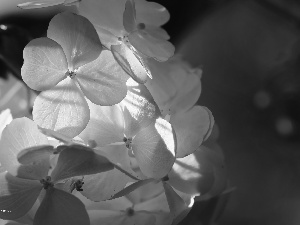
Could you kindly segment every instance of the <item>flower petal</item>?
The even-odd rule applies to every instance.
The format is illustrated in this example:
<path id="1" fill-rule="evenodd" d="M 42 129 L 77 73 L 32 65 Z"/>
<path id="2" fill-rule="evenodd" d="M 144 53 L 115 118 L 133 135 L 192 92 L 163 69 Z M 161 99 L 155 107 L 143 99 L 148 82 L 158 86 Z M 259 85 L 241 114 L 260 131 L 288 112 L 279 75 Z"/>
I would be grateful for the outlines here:
<path id="1" fill-rule="evenodd" d="M 0 117 L 0 139 L 2 134 L 2 133 L 5 127 L 13 120 L 12 115 L 10 109 L 6 109 L 2 111 L 1 110 Z"/>
<path id="2" fill-rule="evenodd" d="M 90 21 L 84 17 L 68 12 L 63 12 L 53 17 L 49 25 L 47 33 L 48 37 L 54 40 L 61 45 L 63 49 L 67 59 L 69 70 L 73 71 L 81 66 L 93 61 L 98 57 L 102 49 L 102 46 L 97 33 L 94 27 Z"/>
<path id="3" fill-rule="evenodd" d="M 143 58 L 138 54 L 134 48 L 130 48 L 123 43 L 122 44 L 116 45 L 112 45 L 111 48 L 112 53 L 116 60 L 126 73 L 130 75 L 136 82 L 140 83 L 144 83 L 146 82 L 148 77 L 152 78 L 151 72 L 148 67 Z"/>
<path id="4" fill-rule="evenodd" d="M 17 157 L 19 162 L 22 164 L 29 164 L 33 162 L 37 162 L 46 159 L 44 158 L 49 158 L 50 155 L 53 154 L 54 150 L 54 147 L 49 145 L 43 145 L 39 146 L 36 146 L 24 149 L 18 153 Z"/>
<path id="5" fill-rule="evenodd" d="M 165 182 L 163 182 L 163 185 L 165 190 L 165 194 L 167 198 L 168 203 L 171 215 L 173 218 L 173 223 L 171 224 L 178 224 L 187 214 L 190 210 L 183 200 L 173 189 L 170 185 Z"/>
<path id="6" fill-rule="evenodd" d="M 42 186 L 39 181 L 23 179 L 15 177 L 8 173 L 5 172 L 0 174 L 0 218 L 7 220 L 11 220 L 19 218 L 27 213 L 31 208 L 34 204 L 38 197 L 42 189 Z"/>
<path id="7" fill-rule="evenodd" d="M 75 80 L 76 78 L 83 92 L 87 98 L 95 104 L 100 105 L 113 105 L 118 103 L 125 97 L 127 92 L 126 83 L 129 77 L 118 64 L 115 60 L 111 52 L 107 50 L 103 50 L 99 57 L 94 61 L 83 66 L 77 70 Z"/>
<path id="8" fill-rule="evenodd" d="M 175 49 L 175 47 L 168 41 L 164 39 L 155 37 L 142 30 L 140 30 L 130 34 L 128 37 L 129 41 L 134 48 L 139 52 L 147 56 L 155 59 L 162 62 L 167 61 L 170 57 L 174 55 Z"/>
<path id="9" fill-rule="evenodd" d="M 26 148 L 31 147 L 42 145 L 47 145 L 48 141 L 47 137 L 41 133 L 38 129 L 37 125 L 31 120 L 27 118 L 23 117 L 23 118 L 14 119 L 3 131 L 2 136 L 0 142 L 0 160 L 1 164 L 5 169 L 10 171 L 14 175 L 25 178 L 32 179 L 36 178 L 37 180 L 43 174 L 47 173 L 49 169 L 46 163 L 45 165 L 40 164 L 32 167 L 23 166 L 21 170 L 20 166 L 21 166 L 17 159 L 17 156 L 20 151 Z"/>
<path id="10" fill-rule="evenodd" d="M 90 120 L 87 126 L 79 136 L 81 138 L 87 142 L 91 141 L 95 141 L 98 146 L 104 146 L 108 144 L 122 141 L 124 136 L 124 120 L 122 111 L 119 105 L 107 106 L 102 106 L 96 105 L 88 101 L 89 106 L 91 114 L 90 115 Z"/>
<path id="11" fill-rule="evenodd" d="M 136 19 L 135 2 L 132 0 L 127 0 L 125 4 L 125 9 L 123 15 L 123 25 L 126 31 L 129 33 L 133 32 L 136 28 Z"/>
<path id="12" fill-rule="evenodd" d="M 43 92 L 39 94 L 34 103 L 33 110 L 33 118 L 36 123 L 43 128 L 51 129 L 72 138 L 79 134 L 86 126 L 89 120 L 89 108 L 87 103 L 81 91 L 76 85 L 71 78 L 66 78 L 58 84 L 53 88 L 49 90 Z"/>
<path id="13" fill-rule="evenodd" d="M 35 1 L 27 2 L 19 4 L 18 3 L 18 7 L 22 8 L 23 9 L 33 9 L 47 7 L 57 5 L 64 3 L 65 0 L 37 0 Z"/>
<path id="14" fill-rule="evenodd" d="M 125 132 L 126 137 L 132 137 L 136 135 L 140 130 L 146 127 L 150 124 L 155 122 L 160 115 L 160 111 L 152 96 L 148 90 L 145 85 L 137 83 L 131 79 L 127 80 L 128 91 L 126 96 L 120 104 L 123 109 L 124 113 L 125 129 L 124 134 Z"/>
<path id="15" fill-rule="evenodd" d="M 89 225 L 90 221 L 84 205 L 80 200 L 71 194 L 61 190 L 54 188 L 48 190 L 39 208 L 36 213 L 33 225 L 64 225 L 68 224 L 77 225 Z"/>
<path id="16" fill-rule="evenodd" d="M 23 54 L 24 59 L 24 63 L 21 69 L 21 73 L 23 81 L 31 88 L 38 91 L 41 91 L 49 89 L 53 87 L 62 80 L 63 80 L 68 69 L 66 57 L 61 46 L 56 42 L 48 38 L 38 38 L 29 42 L 24 49 Z"/>
<path id="17" fill-rule="evenodd" d="M 185 112 L 179 112 L 173 115 L 171 115 L 170 122 L 174 128 L 176 134 L 177 142 L 177 152 L 176 157 L 179 158 L 184 157 L 194 152 L 202 143 L 207 134 L 211 129 L 211 118 L 207 108 L 200 106 L 195 106 L 189 110 Z"/>
<path id="18" fill-rule="evenodd" d="M 102 173 L 91 175 L 84 176 L 84 182 L 83 191 L 80 193 L 89 199 L 93 201 L 101 201 L 105 200 L 110 199 L 118 192 L 122 190 L 126 185 L 127 183 L 132 181 L 132 179 L 127 176 L 123 173 L 116 169 L 115 169 Z"/>
<path id="19" fill-rule="evenodd" d="M 174 163 L 175 159 L 176 145 L 176 141 L 173 128 L 165 119 L 158 118 L 155 123 L 151 124 L 145 128 L 140 131 L 134 138 L 132 142 L 132 148 L 136 159 L 142 172 L 148 177 L 155 178 L 161 178 L 167 175 L 171 169 Z"/>
<path id="20" fill-rule="evenodd" d="M 148 23 L 149 25 L 160 26 L 164 24 L 170 19 L 170 15 L 167 9 L 163 6 L 158 3 L 154 2 L 142 1 L 136 1 L 136 13 L 137 21 L 140 23 L 145 23 L 147 27 Z"/>
<path id="21" fill-rule="evenodd" d="M 199 149 L 192 154 L 191 154 L 183 158 L 176 159 L 171 171 L 170 171 L 168 175 L 169 179 L 168 183 L 173 187 L 181 192 L 196 196 L 197 195 L 202 195 L 210 190 L 214 182 L 214 170 L 211 164 L 204 151 Z"/>
<path id="22" fill-rule="evenodd" d="M 95 153 L 93 149 L 80 145 L 72 145 L 65 148 L 59 155 L 57 163 L 54 169 L 51 174 L 52 180 L 56 181 L 77 176 L 94 174 L 103 172 L 114 169 L 114 165 L 105 157 L 101 155 Z"/>

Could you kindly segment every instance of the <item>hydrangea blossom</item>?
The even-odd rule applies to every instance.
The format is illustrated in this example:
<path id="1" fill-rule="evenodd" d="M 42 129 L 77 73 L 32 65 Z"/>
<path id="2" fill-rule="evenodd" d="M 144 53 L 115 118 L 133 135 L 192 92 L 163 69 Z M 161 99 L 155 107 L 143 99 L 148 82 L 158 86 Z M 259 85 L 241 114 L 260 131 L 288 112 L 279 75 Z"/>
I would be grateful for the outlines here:
<path id="1" fill-rule="evenodd" d="M 78 135 L 84 128 L 87 124 L 89 120 L 89 109 L 85 97 L 96 104 L 107 105 L 112 105 L 121 101 L 126 95 L 126 81 L 129 77 L 115 61 L 111 53 L 107 50 L 103 50 L 97 34 L 92 24 L 86 18 L 70 13 L 67 12 L 56 15 L 51 21 L 47 33 L 48 38 L 40 38 L 32 40 L 24 49 L 24 64 L 21 71 L 23 79 L 28 86 L 35 90 L 42 92 L 35 101 L 33 109 L 33 119 L 42 127 L 65 133 L 71 137 Z"/>
<path id="2" fill-rule="evenodd" d="M 227 180 L 223 154 L 218 145 L 208 139 L 212 131 L 214 119 L 209 109 L 203 106 L 196 105 L 201 92 L 201 80 L 202 70 L 193 68 L 177 56 L 170 59 L 174 52 L 174 46 L 168 42 L 169 35 L 160 27 L 169 20 L 169 12 L 158 3 L 141 0 L 36 0 L 18 5 L 22 8 L 41 8 L 60 4 L 69 5 L 76 5 L 76 14 L 65 12 L 58 14 L 51 20 L 46 37 L 32 40 L 24 50 L 24 64 L 21 71 L 23 80 L 31 88 L 41 92 L 35 100 L 33 110 L 33 121 L 27 118 L 18 118 L 12 121 L 7 112 L 0 115 L 0 134 L 3 130 L 0 142 L 0 220 L 0 224 L 107 224 L 153 224 L 157 225 L 178 224 L 190 211 L 195 201 L 207 199 L 221 194 L 227 186 Z"/>

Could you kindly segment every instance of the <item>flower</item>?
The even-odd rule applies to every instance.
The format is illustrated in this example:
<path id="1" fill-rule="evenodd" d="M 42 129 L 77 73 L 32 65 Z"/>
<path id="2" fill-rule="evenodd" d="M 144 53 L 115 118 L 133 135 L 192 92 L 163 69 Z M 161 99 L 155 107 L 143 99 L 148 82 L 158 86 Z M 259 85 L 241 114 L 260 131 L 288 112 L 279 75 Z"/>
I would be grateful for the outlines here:
<path id="1" fill-rule="evenodd" d="M 15 220 L 25 215 L 33 206 L 37 200 L 41 202 L 36 212 L 33 224 L 64 224 L 68 223 L 82 225 L 89 224 L 89 219 L 84 206 L 76 197 L 56 187 L 59 182 L 72 177 L 93 174 L 107 171 L 113 169 L 114 165 L 103 156 L 97 154 L 91 149 L 82 145 L 60 146 L 56 148 L 50 145 L 39 145 L 37 135 L 38 130 L 34 122 L 26 118 L 21 118 L 13 121 L 4 129 L 2 138 L 0 142 L 1 156 L 0 160 L 7 171 L 0 173 L 0 218 L 7 220 Z M 50 157 L 54 154 L 58 154 L 57 162 L 54 169 L 50 170 Z M 42 134 L 39 134 L 42 142 L 48 139 Z M 19 136 L 23 137 L 19 142 L 15 142 Z M 81 187 L 75 186 L 78 190 L 82 190 Z M 24 148 L 25 145 L 30 148 Z M 23 136 L 24 132 L 27 136 Z"/>
<path id="2" fill-rule="evenodd" d="M 129 77 L 116 62 L 109 50 L 103 50 L 97 34 L 92 24 L 84 17 L 67 12 L 65 12 L 55 16 L 50 23 L 47 34 L 48 38 L 40 38 L 32 40 L 24 49 L 24 64 L 21 71 L 24 82 L 30 87 L 35 90 L 42 91 L 35 100 L 33 108 L 33 119 L 41 127 L 58 131 L 72 137 L 78 135 L 85 127 L 89 120 L 89 110 L 85 97 L 96 104 L 107 105 L 112 105 L 121 101 L 127 95 L 126 82 Z"/>

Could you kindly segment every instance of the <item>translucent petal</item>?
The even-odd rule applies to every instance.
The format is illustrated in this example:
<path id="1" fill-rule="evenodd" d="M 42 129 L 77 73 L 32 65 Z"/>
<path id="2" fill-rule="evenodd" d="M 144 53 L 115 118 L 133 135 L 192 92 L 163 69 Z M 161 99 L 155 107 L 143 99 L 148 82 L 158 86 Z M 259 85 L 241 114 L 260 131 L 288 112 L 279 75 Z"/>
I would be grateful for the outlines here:
<path id="1" fill-rule="evenodd" d="M 24 149 L 18 153 L 17 157 L 19 162 L 23 164 L 29 164 L 33 162 L 37 162 L 45 159 L 46 158 L 50 158 L 50 155 L 53 154 L 54 150 L 54 147 L 49 145 L 43 145 L 39 146 L 36 146 Z"/>
<path id="2" fill-rule="evenodd" d="M 148 177 L 155 178 L 161 178 L 167 175 L 171 169 L 174 163 L 175 159 L 176 145 L 176 141 L 173 129 L 171 125 L 165 120 L 158 118 L 155 123 L 151 124 L 145 128 L 140 131 L 134 138 L 132 142 L 132 148 L 136 159 L 142 172 Z"/>
<path id="3" fill-rule="evenodd" d="M 97 225 L 101 224 L 108 225 L 124 225 L 124 220 L 126 219 L 126 215 L 124 212 L 111 210 L 89 210 L 88 213 L 91 221 L 91 225 Z"/>
<path id="4" fill-rule="evenodd" d="M 123 189 L 114 195 L 113 198 L 117 198 L 122 197 L 129 194 L 139 188 L 149 183 L 155 181 L 152 179 L 147 179 L 143 180 L 140 180 L 133 183 L 127 186 Z"/>
<path id="5" fill-rule="evenodd" d="M 53 87 L 62 80 L 63 80 L 68 69 L 66 57 L 61 46 L 56 42 L 48 38 L 37 38 L 28 43 L 24 49 L 23 53 L 24 63 L 21 69 L 21 73 L 23 81 L 31 88 L 38 91 L 41 91 L 49 89 Z"/>
<path id="6" fill-rule="evenodd" d="M 145 29 L 146 32 L 150 35 L 158 39 L 162 39 L 169 40 L 170 38 L 169 34 L 164 29 L 160 27 L 150 26 L 152 25 L 147 25 L 147 27 Z"/>
<path id="7" fill-rule="evenodd" d="M 135 4 L 134 0 L 127 0 L 125 4 L 125 9 L 123 15 L 123 25 L 125 30 L 129 33 L 133 32 L 136 28 L 136 17 Z"/>
<path id="8" fill-rule="evenodd" d="M 148 90 L 145 85 L 137 83 L 131 79 L 127 83 L 128 91 L 126 96 L 120 104 L 123 109 L 124 113 L 125 126 L 125 130 L 124 132 L 127 137 L 132 137 L 136 135 L 140 130 L 146 127 L 150 124 L 155 122 L 160 115 L 160 111 L 152 96 Z"/>
<path id="9" fill-rule="evenodd" d="M 207 134 L 211 129 L 211 124 L 210 115 L 205 107 L 195 106 L 188 111 L 184 112 L 179 112 L 173 115 L 171 115 L 170 122 L 174 128 L 176 134 L 177 142 L 177 152 L 176 157 L 179 158 L 184 157 L 194 152 L 202 143 L 204 139 Z"/>
<path id="10" fill-rule="evenodd" d="M 170 185 L 165 182 L 163 182 L 163 184 L 169 207 L 171 215 L 173 218 L 173 223 L 171 224 L 177 224 L 186 216 L 190 209 L 188 207 L 183 200 L 173 189 Z"/>
<path id="11" fill-rule="evenodd" d="M 33 167 L 27 167 L 27 172 L 24 166 L 22 172 L 20 168 L 20 164 L 17 159 L 17 156 L 20 151 L 26 148 L 35 146 L 44 145 L 48 145 L 48 140 L 46 136 L 41 133 L 38 129 L 37 125 L 31 120 L 27 118 L 23 117 L 23 118 L 14 119 L 3 131 L 2 136 L 0 142 L 0 158 L 1 166 L 8 170 L 15 175 L 17 175 L 20 177 L 31 179 L 32 178 L 38 178 L 42 174 L 46 173 L 49 169 L 46 163 L 45 165 L 42 164 L 36 165 L 36 169 Z"/>
<path id="12" fill-rule="evenodd" d="M 79 134 L 86 126 L 89 120 L 89 108 L 87 103 L 80 89 L 76 85 L 72 79 L 66 78 L 58 84 L 53 88 L 49 90 L 41 92 L 37 97 L 34 103 L 33 110 L 33 118 L 36 123 L 43 128 L 51 129 L 72 138 Z"/>
<path id="13" fill-rule="evenodd" d="M 114 35 L 119 37 L 122 36 L 122 32 L 124 28 L 123 25 L 123 13 L 125 8 L 125 4 L 126 0 L 86 0 L 79 3 L 78 11 L 80 15 L 84 16 L 90 20 L 96 27 L 100 27 L 105 29 L 109 31 Z"/>
<path id="14" fill-rule="evenodd" d="M 45 197 L 36 213 L 33 225 L 64 225 L 68 224 L 77 225 L 89 225 L 90 221 L 84 205 L 79 199 L 72 195 L 64 191 L 59 190 L 55 188 L 47 190 Z"/>
<path id="15" fill-rule="evenodd" d="M 170 171 L 168 175 L 169 179 L 168 183 L 173 187 L 178 190 L 185 193 L 193 195 L 202 195 L 210 190 L 214 182 L 214 170 L 209 160 L 205 154 L 203 150 L 198 150 L 193 153 L 183 158 L 176 159 L 171 171 Z"/>
<path id="16" fill-rule="evenodd" d="M 128 154 L 128 150 L 125 145 L 125 142 L 124 144 L 118 145 L 108 145 L 104 147 L 100 148 L 100 154 L 104 154 L 110 161 L 118 166 L 123 170 L 130 174 L 132 177 L 136 177 L 137 179 L 141 179 L 141 177 L 134 172 L 131 167 L 131 165 L 130 158 Z"/>
<path id="17" fill-rule="evenodd" d="M 51 174 L 52 180 L 56 181 L 77 176 L 94 174 L 114 169 L 114 165 L 105 157 L 101 155 L 95 153 L 93 149 L 80 145 L 71 145 L 64 149 L 59 155 L 57 163 L 54 169 Z"/>
<path id="18" fill-rule="evenodd" d="M 155 37 L 142 30 L 141 30 L 134 32 L 129 35 L 128 38 L 132 46 L 139 52 L 147 56 L 155 59 L 159 61 L 165 61 L 169 59 L 170 57 L 174 55 L 175 49 L 175 48 L 171 43 L 164 39 Z"/>
<path id="19" fill-rule="evenodd" d="M 77 70 L 75 78 L 78 82 L 83 92 L 87 98 L 95 104 L 102 105 L 113 105 L 118 103 L 125 97 L 127 92 L 126 83 L 129 77 L 123 70 L 115 60 L 111 52 L 105 49 L 96 60 L 81 67 Z"/>
<path id="20" fill-rule="evenodd" d="M 31 208 L 34 204 L 38 197 L 42 189 L 42 186 L 39 181 L 28 180 L 15 177 L 10 174 L 6 172 L 0 174 L 0 218 L 7 220 L 11 220 L 19 218 L 27 213 Z"/>
<path id="21" fill-rule="evenodd" d="M 73 71 L 81 66 L 93 61 L 93 60 L 97 59 L 102 49 L 102 46 L 97 33 L 94 27 L 90 21 L 84 17 L 68 12 L 63 12 L 53 17 L 48 27 L 47 36 L 55 41 L 61 45 L 63 49 L 67 59 L 69 71 Z"/>
<path id="22" fill-rule="evenodd" d="M 65 1 L 63 0 L 35 0 L 37 1 L 32 1 L 19 4 L 18 3 L 18 7 L 22 8 L 23 9 L 33 9 L 47 7 L 61 4 Z"/>
<path id="23" fill-rule="evenodd" d="M 91 175 L 84 176 L 84 184 L 82 194 L 83 195 L 89 199 L 93 201 L 101 201 L 109 199 L 113 197 L 116 193 L 120 191 L 125 187 L 127 183 L 132 181 L 132 179 L 127 176 L 123 173 L 116 169 L 114 169 L 109 171 L 102 173 Z"/>
<path id="24" fill-rule="evenodd" d="M 144 61 L 143 58 L 138 55 L 135 50 L 129 48 L 126 44 L 123 43 L 118 45 L 113 45 L 111 46 L 111 50 L 115 58 L 119 64 L 123 69 L 128 74 L 137 82 L 140 83 L 144 83 L 146 82 L 148 77 L 152 77 L 150 70 L 149 70 L 147 65 Z"/>
<path id="25" fill-rule="evenodd" d="M 1 110 L 0 117 L 0 139 L 2 134 L 2 133 L 5 127 L 13 120 L 12 115 L 10 109 L 6 109 L 2 111 Z"/>
<path id="26" fill-rule="evenodd" d="M 146 1 L 142 0 L 144 1 L 136 1 L 136 12 L 137 22 L 140 23 L 145 23 L 147 27 L 148 23 L 149 25 L 160 26 L 164 24 L 170 19 L 170 15 L 167 9 L 163 6 L 155 2 L 150 2 Z"/>
<path id="27" fill-rule="evenodd" d="M 91 141 L 95 141 L 98 146 L 104 146 L 108 144 L 122 141 L 124 136 L 124 120 L 122 111 L 119 105 L 107 106 L 102 106 L 96 105 L 88 101 L 89 106 L 91 114 L 90 115 L 90 120 L 87 126 L 79 136 L 87 142 Z"/>

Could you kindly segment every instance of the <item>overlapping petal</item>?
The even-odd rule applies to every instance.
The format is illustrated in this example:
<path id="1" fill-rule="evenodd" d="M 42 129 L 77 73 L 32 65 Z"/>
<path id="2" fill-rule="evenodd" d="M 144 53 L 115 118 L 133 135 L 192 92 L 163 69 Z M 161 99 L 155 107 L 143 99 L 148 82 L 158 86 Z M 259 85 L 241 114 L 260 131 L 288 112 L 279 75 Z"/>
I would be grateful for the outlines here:
<path id="1" fill-rule="evenodd" d="M 194 152 L 202 143 L 205 139 L 208 133 L 211 132 L 211 128 L 213 125 L 213 117 L 211 118 L 212 115 L 206 107 L 199 106 L 195 106 L 187 111 L 183 112 L 179 112 L 171 116 L 170 122 L 174 127 L 177 139 L 177 153 L 176 157 L 179 158 L 184 157 Z"/>
<path id="2" fill-rule="evenodd" d="M 54 169 L 51 174 L 52 181 L 56 181 L 77 176 L 94 174 L 111 170 L 114 168 L 114 165 L 105 157 L 94 152 L 94 150 L 90 148 L 80 145 L 72 145 L 66 147 L 59 155 L 57 163 Z"/>
<path id="3" fill-rule="evenodd" d="M 89 113 L 90 113 L 88 105 L 80 89 L 79 89 L 71 78 L 66 78 L 58 84 L 53 88 L 49 90 L 44 91 L 38 95 L 34 103 L 33 110 L 33 118 L 36 123 L 40 126 L 44 128 L 51 129 L 59 132 L 69 137 L 74 137 L 80 133 L 86 126 L 89 120 Z"/>
<path id="4" fill-rule="evenodd" d="M 30 179 L 34 179 L 40 176 L 48 171 L 47 163 L 45 164 L 40 164 L 21 166 L 17 159 L 17 156 L 20 151 L 26 148 L 42 145 L 47 145 L 48 141 L 47 137 L 41 133 L 38 129 L 37 125 L 31 120 L 25 117 L 13 120 L 3 131 L 2 136 L 0 142 L 0 160 L 1 164 L 5 169 L 9 171 L 14 175 L 21 177 Z M 40 169 L 33 169 L 38 168 Z"/>
<path id="5" fill-rule="evenodd" d="M 126 82 L 129 77 L 118 64 L 115 60 L 111 52 L 105 49 L 96 60 L 81 67 L 77 70 L 75 79 L 77 80 L 79 84 L 81 89 L 85 95 L 90 100 L 94 103 L 100 105 L 113 105 L 120 102 L 126 95 L 127 91 Z"/>
<path id="6" fill-rule="evenodd" d="M 77 225 L 89 225 L 90 221 L 84 205 L 79 199 L 72 195 L 64 191 L 54 188 L 48 191 L 47 191 L 45 196 L 39 208 L 36 213 L 33 225 L 64 225 L 68 224 Z"/>
<path id="7" fill-rule="evenodd" d="M 97 33 L 94 27 L 89 20 L 84 17 L 70 13 L 71 12 L 66 12 L 55 15 L 52 19 L 49 25 L 47 32 L 47 37 L 48 37 L 60 44 L 63 49 L 67 59 L 68 65 L 68 69 L 72 71 L 84 65 L 97 59 L 102 50 L 102 46 Z"/>
<path id="8" fill-rule="evenodd" d="M 11 220 L 19 218 L 27 213 L 31 208 L 34 204 L 38 197 L 42 188 L 42 187 L 39 181 L 23 179 L 19 178 L 13 176 L 7 172 L 3 172 L 5 173 L 0 173 L 0 218 L 7 220 Z"/>
<path id="9" fill-rule="evenodd" d="M 65 73 L 67 72 L 68 68 L 67 60 L 64 52 L 61 46 L 56 42 L 48 38 L 37 38 L 28 43 L 25 48 L 23 52 L 24 63 L 21 69 L 22 78 L 27 85 L 31 88 L 38 91 L 43 91 L 49 89 L 53 87 L 58 83 L 65 78 Z"/>
<path id="10" fill-rule="evenodd" d="M 79 136 L 88 143 L 89 142 L 95 142 L 99 146 L 104 146 L 111 143 L 118 142 L 122 141 L 124 136 L 124 122 L 123 113 L 119 105 L 107 106 L 102 106 L 96 105 L 88 101 L 89 106 L 90 110 L 90 120 L 87 126 L 84 130 Z"/>
<path id="11" fill-rule="evenodd" d="M 172 126 L 165 120 L 158 118 L 155 123 L 151 124 L 145 128 L 139 131 L 137 135 L 134 137 L 132 145 L 133 152 L 141 170 L 146 176 L 154 178 L 161 178 L 167 175 L 171 169 L 173 165 L 175 160 L 176 148 L 176 138 Z"/>

